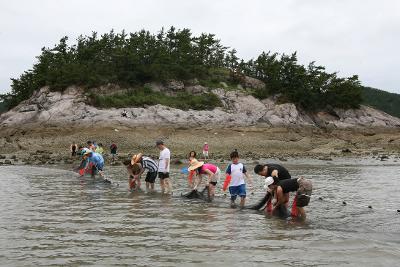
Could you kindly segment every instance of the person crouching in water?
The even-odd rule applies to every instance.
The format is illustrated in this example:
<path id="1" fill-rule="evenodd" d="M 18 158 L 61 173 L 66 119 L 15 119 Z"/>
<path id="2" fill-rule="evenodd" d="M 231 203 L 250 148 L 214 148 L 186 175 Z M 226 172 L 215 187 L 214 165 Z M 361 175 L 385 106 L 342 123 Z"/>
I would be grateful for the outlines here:
<path id="1" fill-rule="evenodd" d="M 270 164 L 265 164 L 263 165 L 259 164 L 255 166 L 254 171 L 257 174 L 265 178 L 270 177 L 275 177 L 279 180 L 282 180 L 291 179 L 291 175 L 288 170 L 284 167 L 278 164 L 272 164 L 268 163 Z M 266 210 L 267 212 L 271 212 L 272 210 L 272 206 L 271 202 L 273 197 L 273 193 L 269 190 L 267 190 L 267 192 L 265 196 L 256 204 L 250 207 L 250 209 L 259 210 L 265 206 L 267 204 Z"/>
<path id="2" fill-rule="evenodd" d="M 241 198 L 240 203 L 240 208 L 244 208 L 246 195 L 246 185 L 244 177 L 246 177 L 252 186 L 252 182 L 250 177 L 248 174 L 244 164 L 239 162 L 239 154 L 237 151 L 233 151 L 230 155 L 231 161 L 232 159 L 232 164 L 229 164 L 226 171 L 227 177 L 230 180 L 229 185 L 229 190 L 231 197 L 231 206 L 232 208 L 236 207 L 235 201 L 238 195 Z"/>
<path id="3" fill-rule="evenodd" d="M 297 179 L 292 179 L 280 180 L 276 178 L 270 177 L 265 178 L 265 187 L 274 192 L 274 194 L 276 197 L 276 201 L 273 207 L 272 213 L 274 214 L 274 211 L 282 208 L 286 209 L 287 205 L 289 201 L 289 192 L 297 192 L 293 202 L 292 217 L 298 217 L 305 220 L 306 214 L 304 208 L 306 206 L 309 204 L 312 192 L 312 185 L 311 181 L 301 177 Z"/>
<path id="4" fill-rule="evenodd" d="M 189 171 L 195 171 L 195 175 L 198 177 L 197 182 L 195 182 L 194 190 L 197 190 L 197 187 L 201 184 L 202 180 L 202 175 L 207 175 L 208 179 L 206 183 L 206 187 L 208 188 L 209 196 L 209 202 L 210 200 L 211 202 L 215 195 L 215 188 L 220 178 L 221 174 L 221 173 L 220 169 L 216 166 L 212 164 L 208 163 L 206 164 L 195 159 L 193 159 L 190 164 Z"/>
<path id="5" fill-rule="evenodd" d="M 104 178 L 104 170 L 103 172 L 104 166 L 104 161 L 103 157 L 99 154 L 92 151 L 88 149 L 84 149 L 83 152 L 83 161 L 86 161 L 87 165 L 92 167 L 91 174 L 92 178 L 95 178 L 95 175 L 98 173 L 103 178 L 105 182 L 112 182 L 109 180 Z"/>
<path id="6" fill-rule="evenodd" d="M 154 160 L 149 157 L 144 156 L 140 153 L 138 154 L 133 156 L 131 160 L 131 164 L 133 168 L 134 172 L 134 175 L 139 177 L 139 181 L 141 176 L 147 169 L 146 179 L 145 177 L 146 187 L 146 191 L 149 192 L 153 192 L 154 190 L 155 181 L 157 177 L 158 172 L 158 168 L 157 164 Z"/>
<path id="7" fill-rule="evenodd" d="M 126 159 L 128 160 L 124 160 L 123 163 L 126 167 L 128 174 L 128 183 L 129 191 L 131 191 L 131 192 L 135 190 L 140 189 L 141 184 L 139 175 L 138 175 L 140 172 L 140 168 L 138 165 L 134 166 L 131 163 L 131 159 Z"/>

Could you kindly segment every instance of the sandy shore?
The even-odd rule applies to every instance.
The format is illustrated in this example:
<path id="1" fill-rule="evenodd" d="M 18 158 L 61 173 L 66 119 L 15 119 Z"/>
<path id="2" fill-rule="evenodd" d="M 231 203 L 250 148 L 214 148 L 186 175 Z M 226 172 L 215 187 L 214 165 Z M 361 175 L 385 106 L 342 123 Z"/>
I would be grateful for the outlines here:
<path id="1" fill-rule="evenodd" d="M 175 159 L 184 159 L 190 150 L 194 150 L 200 153 L 204 142 L 209 142 L 211 157 L 218 160 L 228 159 L 229 153 L 234 149 L 238 149 L 243 158 L 254 160 L 262 158 L 276 158 L 283 161 L 287 158 L 306 157 L 328 160 L 333 157 L 352 157 L 392 155 L 398 156 L 400 152 L 400 130 L 387 130 L 378 132 L 372 129 L 364 130 L 336 130 L 328 132 L 315 128 L 291 128 L 241 127 L 224 128 L 208 127 L 210 128 L 167 127 L 143 126 L 130 128 L 125 127 L 78 128 L 72 127 L 48 127 L 44 128 L 36 127 L 2 128 L 0 135 L 0 156 L 0 162 L 4 164 L 6 159 L 20 163 L 37 164 L 53 164 L 60 161 L 70 164 L 69 147 L 72 141 L 82 145 L 88 140 L 95 140 L 108 148 L 111 142 L 116 142 L 119 148 L 118 152 L 121 158 L 125 158 L 128 154 L 140 152 L 149 155 L 157 156 L 158 152 L 154 146 L 155 140 L 162 139 L 171 150 Z"/>

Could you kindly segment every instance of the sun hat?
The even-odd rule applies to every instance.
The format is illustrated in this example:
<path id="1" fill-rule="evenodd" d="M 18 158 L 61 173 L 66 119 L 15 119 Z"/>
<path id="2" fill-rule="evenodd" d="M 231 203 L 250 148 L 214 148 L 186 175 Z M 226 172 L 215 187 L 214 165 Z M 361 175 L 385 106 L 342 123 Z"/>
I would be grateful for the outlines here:
<path id="1" fill-rule="evenodd" d="M 131 161 L 131 165 L 133 165 L 139 162 L 142 157 L 142 154 L 140 153 L 137 154 L 132 156 Z"/>
<path id="2" fill-rule="evenodd" d="M 188 169 L 190 171 L 192 171 L 204 165 L 204 162 L 200 162 L 196 159 L 193 159 L 190 163 L 190 165 Z"/>
<path id="3" fill-rule="evenodd" d="M 270 177 L 265 178 L 264 183 L 264 189 L 268 189 L 270 185 L 271 185 L 275 182 L 274 181 L 273 177 L 269 176 Z"/>

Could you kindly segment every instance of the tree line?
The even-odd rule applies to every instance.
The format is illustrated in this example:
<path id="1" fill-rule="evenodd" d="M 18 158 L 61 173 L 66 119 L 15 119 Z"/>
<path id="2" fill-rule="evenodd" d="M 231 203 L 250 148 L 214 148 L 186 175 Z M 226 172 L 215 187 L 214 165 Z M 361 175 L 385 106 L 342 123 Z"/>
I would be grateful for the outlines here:
<path id="1" fill-rule="evenodd" d="M 306 66 L 299 64 L 296 52 L 290 55 L 267 52 L 261 53 L 257 58 L 246 61 L 237 57 L 236 50 L 223 46 L 220 41 L 212 34 L 203 33 L 197 36 L 193 35 L 189 29 L 177 29 L 172 27 L 167 30 L 161 29 L 158 33 L 154 34 L 144 30 L 127 34 L 124 30 L 120 33 L 110 32 L 99 36 L 95 31 L 89 36 L 79 36 L 74 44 L 68 45 L 68 37 L 64 37 L 52 48 L 42 48 L 41 52 L 32 68 L 26 71 L 17 78 L 12 79 L 11 93 L 2 97 L 7 101 L 9 108 L 30 97 L 33 91 L 44 86 L 50 86 L 51 90 L 60 91 L 71 85 L 76 85 L 90 88 L 111 83 L 123 86 L 136 87 L 142 86 L 147 82 L 164 82 L 171 79 L 184 80 L 197 79 L 201 81 L 208 80 L 216 73 L 221 73 L 221 70 L 228 70 L 229 78 L 232 82 L 240 82 L 241 77 L 245 75 L 259 79 L 265 82 L 266 88 L 253 91 L 254 97 L 265 98 L 271 95 L 278 95 L 281 102 L 292 102 L 306 110 L 318 110 L 337 107 L 346 108 L 357 108 L 362 100 L 362 88 L 357 75 L 345 78 L 338 77 L 336 73 L 328 73 L 323 66 L 317 66 L 313 61 Z"/>

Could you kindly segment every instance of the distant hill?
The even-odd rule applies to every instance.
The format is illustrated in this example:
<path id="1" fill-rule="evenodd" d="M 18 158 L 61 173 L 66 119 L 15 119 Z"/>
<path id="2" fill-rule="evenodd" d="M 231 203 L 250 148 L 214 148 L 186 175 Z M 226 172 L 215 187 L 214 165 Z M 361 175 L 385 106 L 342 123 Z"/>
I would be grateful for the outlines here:
<path id="1" fill-rule="evenodd" d="M 364 87 L 364 90 L 362 92 L 363 100 L 363 104 L 370 106 L 383 111 L 393 116 L 400 117 L 400 94 L 392 93 L 377 89 L 369 87 Z"/>
<path id="2" fill-rule="evenodd" d="M 5 103 L 0 101 L 0 114 L 7 111 L 7 107 Z"/>

